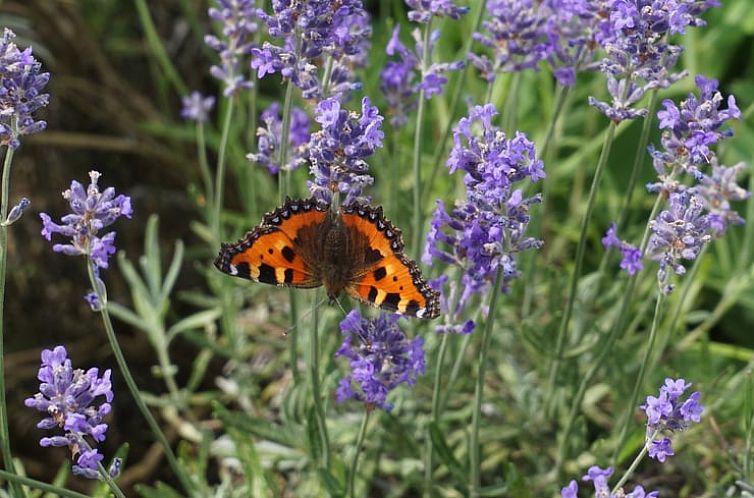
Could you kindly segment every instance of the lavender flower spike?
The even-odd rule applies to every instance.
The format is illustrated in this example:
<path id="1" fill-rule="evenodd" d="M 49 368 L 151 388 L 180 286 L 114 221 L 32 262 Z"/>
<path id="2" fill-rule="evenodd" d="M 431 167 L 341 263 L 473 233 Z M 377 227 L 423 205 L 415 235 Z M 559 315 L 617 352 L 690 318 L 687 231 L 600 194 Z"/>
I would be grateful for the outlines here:
<path id="1" fill-rule="evenodd" d="M 614 473 L 612 468 L 603 469 L 597 466 L 592 466 L 582 478 L 583 481 L 591 481 L 594 487 L 595 498 L 658 498 L 659 494 L 656 490 L 648 493 L 638 484 L 631 493 L 626 493 L 621 487 L 612 494 L 608 482 L 608 478 Z M 578 484 L 575 480 L 571 480 L 569 485 L 561 489 L 561 498 L 578 498 Z"/>
<path id="2" fill-rule="evenodd" d="M 342 402 L 348 399 L 354 399 L 389 411 L 392 407 L 386 400 L 388 394 L 399 385 L 403 383 L 413 386 L 418 376 L 426 372 L 422 338 L 418 337 L 409 341 L 397 324 L 398 316 L 382 314 L 376 319 L 367 319 L 361 316 L 358 310 L 352 310 L 339 325 L 345 340 L 335 355 L 348 358 L 351 373 L 342 379 L 337 390 L 337 401 Z"/>
<path id="3" fill-rule="evenodd" d="M 103 418 L 110 413 L 113 396 L 110 370 L 105 370 L 101 377 L 97 368 L 92 368 L 88 370 L 74 369 L 64 346 L 58 346 L 51 350 L 43 350 L 41 356 L 42 363 L 37 376 L 41 383 L 39 388 L 40 392 L 25 400 L 25 405 L 46 415 L 36 426 L 41 429 L 49 430 L 58 428 L 64 430 L 64 435 L 44 437 L 40 440 L 40 446 L 68 446 L 77 462 L 73 467 L 74 474 L 95 479 L 99 476 L 98 465 L 104 458 L 93 446 L 105 440 L 108 425 L 103 422 Z M 120 466 L 116 459 L 112 465 Z"/>
<path id="4" fill-rule="evenodd" d="M 262 112 L 261 117 L 264 127 L 259 127 L 257 131 L 258 141 L 258 152 L 247 154 L 247 159 L 267 168 L 271 174 L 277 174 L 280 170 L 293 171 L 305 163 L 309 152 L 308 146 L 311 135 L 309 131 L 309 118 L 305 111 L 294 106 L 292 110 L 289 139 L 289 162 L 285 165 L 278 164 L 278 160 L 282 129 L 281 105 L 275 102 Z"/>
<path id="5" fill-rule="evenodd" d="M 405 0 L 410 9 L 408 13 L 409 20 L 421 23 L 427 23 L 434 17 L 449 17 L 454 20 L 458 20 L 469 11 L 469 7 L 455 6 L 453 0 Z"/>
<path id="6" fill-rule="evenodd" d="M 41 65 L 32 55 L 31 47 L 21 51 L 13 41 L 15 34 L 10 30 L 6 28 L 0 41 L 0 145 L 6 145 L 15 150 L 20 144 L 19 137 L 43 131 L 46 127 L 46 121 L 34 119 L 33 114 L 49 104 L 49 95 L 42 92 L 50 77 L 49 73 L 41 72 Z"/>
<path id="7" fill-rule="evenodd" d="M 661 435 L 671 435 L 675 432 L 686 430 L 692 423 L 700 423 L 704 408 L 699 401 L 701 396 L 700 392 L 694 392 L 684 400 L 680 398 L 692 384 L 686 383 L 684 379 L 675 379 L 667 378 L 660 388 L 658 396 L 647 396 L 645 403 L 640 406 L 647 416 L 647 424 L 646 433 L 649 456 L 661 463 L 674 454 L 670 437 L 657 438 Z"/>
<path id="8" fill-rule="evenodd" d="M 53 251 L 73 256 L 86 255 L 97 268 L 107 268 L 109 257 L 117 251 L 114 244 L 115 232 L 110 232 L 102 236 L 98 235 L 102 229 L 112 224 L 122 215 L 130 219 L 133 214 L 130 197 L 123 195 L 115 196 L 115 189 L 110 187 L 101 192 L 98 183 L 101 174 L 95 170 L 89 173 L 91 184 L 86 188 L 76 180 L 72 181 L 70 189 L 63 192 L 63 197 L 69 202 L 72 213 L 61 218 L 62 225 L 55 224 L 47 213 L 39 213 L 43 223 L 41 234 L 49 241 L 55 232 L 71 239 L 67 244 L 53 244 Z"/>
<path id="9" fill-rule="evenodd" d="M 307 183 L 312 195 L 329 203 L 334 192 L 345 193 L 344 206 L 359 201 L 366 200 L 362 195 L 364 187 L 373 184 L 373 179 L 368 173 L 369 165 L 364 160 L 383 145 L 384 134 L 381 129 L 383 119 L 377 107 L 372 106 L 368 97 L 363 97 L 361 114 L 343 109 L 337 98 L 331 97 L 320 102 L 315 111 L 315 121 L 321 125 L 321 130 L 312 134 L 309 143 L 309 156 L 311 163 L 311 172 L 315 180 Z"/>
<path id="10" fill-rule="evenodd" d="M 256 13 L 255 0 L 216 0 L 216 6 L 209 9 L 208 13 L 210 18 L 222 24 L 222 38 L 212 35 L 205 35 L 205 43 L 220 54 L 220 65 L 213 65 L 210 69 L 211 75 L 225 83 L 224 96 L 229 97 L 241 91 L 252 87 L 252 82 L 245 78 L 246 71 L 242 61 L 247 61 L 252 47 L 251 37 L 259 28 L 255 21 Z"/>
<path id="11" fill-rule="evenodd" d="M 180 115 L 185 119 L 201 123 L 206 123 L 213 108 L 215 103 L 215 97 L 211 96 L 206 97 L 197 91 L 193 91 L 189 96 L 182 97 L 183 108 Z"/>

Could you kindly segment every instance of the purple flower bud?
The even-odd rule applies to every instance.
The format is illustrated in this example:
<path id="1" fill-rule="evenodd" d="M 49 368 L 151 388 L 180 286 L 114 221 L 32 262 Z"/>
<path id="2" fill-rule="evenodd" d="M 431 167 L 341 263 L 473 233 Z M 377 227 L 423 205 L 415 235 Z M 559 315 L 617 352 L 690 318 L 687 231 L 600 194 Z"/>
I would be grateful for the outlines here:
<path id="1" fill-rule="evenodd" d="M 195 121 L 199 123 L 206 123 L 213 108 L 215 103 L 215 97 L 211 96 L 203 97 L 198 91 L 194 91 L 189 95 L 182 98 L 183 108 L 180 115 L 185 119 Z"/>
<path id="2" fill-rule="evenodd" d="M 5 221 L 6 226 L 10 225 L 19 220 L 22 215 L 24 211 L 30 204 L 30 200 L 24 196 L 17 205 L 13 206 L 8 215 Z"/>

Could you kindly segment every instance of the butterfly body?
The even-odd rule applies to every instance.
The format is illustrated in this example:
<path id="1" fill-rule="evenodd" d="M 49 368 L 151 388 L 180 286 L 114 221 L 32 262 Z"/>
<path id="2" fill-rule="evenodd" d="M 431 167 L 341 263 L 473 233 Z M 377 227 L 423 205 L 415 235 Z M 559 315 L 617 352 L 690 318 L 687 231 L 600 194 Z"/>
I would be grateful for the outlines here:
<path id="1" fill-rule="evenodd" d="M 344 291 L 350 296 L 374 306 L 398 313 L 423 318 L 435 318 L 439 313 L 439 299 L 437 293 L 427 285 L 415 263 L 404 256 L 401 232 L 385 219 L 380 207 L 356 205 L 342 207 L 338 212 L 331 211 L 329 206 L 314 199 L 300 200 L 288 200 L 283 206 L 263 217 L 262 223 L 235 244 L 224 244 L 215 262 L 217 268 L 230 275 L 275 285 L 302 288 L 324 287 L 330 300 L 334 301 Z"/>

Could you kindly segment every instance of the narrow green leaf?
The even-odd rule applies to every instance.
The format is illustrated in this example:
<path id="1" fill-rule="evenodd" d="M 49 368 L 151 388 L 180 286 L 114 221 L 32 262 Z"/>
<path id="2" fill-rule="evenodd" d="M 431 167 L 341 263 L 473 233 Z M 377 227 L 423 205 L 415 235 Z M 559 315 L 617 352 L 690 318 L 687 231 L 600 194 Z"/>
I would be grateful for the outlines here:
<path id="1" fill-rule="evenodd" d="M 183 260 L 184 250 L 184 246 L 181 240 L 176 241 L 172 260 L 161 289 L 161 301 L 167 300 L 179 274 Z"/>
<path id="2" fill-rule="evenodd" d="M 252 434 L 264 439 L 275 442 L 292 448 L 296 448 L 300 446 L 300 442 L 305 436 L 300 427 L 293 426 L 289 425 L 285 426 L 279 425 L 266 420 L 241 413 L 231 412 L 218 403 L 213 403 L 214 414 L 224 422 L 227 426 L 232 427 L 247 434 Z"/>
<path id="3" fill-rule="evenodd" d="M 150 296 L 153 300 L 157 299 L 160 294 L 160 284 L 162 275 L 161 268 L 160 254 L 158 237 L 159 219 L 156 214 L 152 214 L 149 218 L 145 232 L 144 254 L 140 259 L 140 263 L 150 292 Z M 161 304 L 153 301 L 153 306 L 157 307 Z"/>
<path id="4" fill-rule="evenodd" d="M 221 310 L 218 307 L 213 309 L 201 311 L 184 318 L 171 326 L 167 333 L 169 340 L 171 340 L 177 335 L 189 330 L 202 328 L 213 322 L 219 318 L 221 314 Z"/>
<path id="5" fill-rule="evenodd" d="M 108 309 L 114 317 L 132 326 L 145 331 L 150 326 L 147 322 L 128 308 L 115 302 L 108 302 Z"/>
<path id="6" fill-rule="evenodd" d="M 327 470 L 321 467 L 317 472 L 321 481 L 327 490 L 329 495 L 334 498 L 342 498 L 345 494 L 345 483 L 341 482 Z"/>
<path id="7" fill-rule="evenodd" d="M 144 498 L 182 498 L 182 495 L 165 483 L 159 482 L 153 487 L 142 485 L 135 485 L 134 487 L 138 494 Z"/>
<path id="8" fill-rule="evenodd" d="M 469 473 L 457 459 L 447 444 L 445 440 L 444 436 L 436 422 L 432 422 L 429 427 L 430 435 L 433 447 L 440 460 L 445 464 L 448 469 L 461 486 L 468 486 L 468 477 Z"/>

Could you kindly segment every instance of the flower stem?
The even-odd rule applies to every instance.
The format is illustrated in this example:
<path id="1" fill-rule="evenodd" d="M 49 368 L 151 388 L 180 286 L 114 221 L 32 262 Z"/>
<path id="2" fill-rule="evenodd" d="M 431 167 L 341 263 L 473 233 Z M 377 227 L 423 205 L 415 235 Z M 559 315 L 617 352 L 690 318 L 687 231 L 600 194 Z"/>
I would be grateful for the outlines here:
<path id="1" fill-rule="evenodd" d="M 479 440 L 479 427 L 481 415 L 481 408 L 483 400 L 484 380 L 487 356 L 491 339 L 491 331 L 495 316 L 495 312 L 503 273 L 503 267 L 499 266 L 497 272 L 490 299 L 487 318 L 481 341 L 478 364 L 478 372 L 476 381 L 474 402 L 472 416 L 470 446 L 469 451 L 471 476 L 469 494 L 471 498 L 480 497 L 481 481 L 481 456 Z"/>
<path id="2" fill-rule="evenodd" d="M 218 152 L 217 166 L 215 184 L 216 191 L 214 197 L 215 202 L 212 221 L 213 225 L 213 233 L 216 239 L 215 243 L 218 244 L 222 237 L 220 220 L 223 202 L 226 162 L 226 150 L 231 126 L 234 107 L 234 99 L 230 97 L 225 115 Z"/>
<path id="3" fill-rule="evenodd" d="M 642 388 L 650 359 L 654 350 L 654 345 L 657 334 L 657 330 L 659 326 L 662 309 L 662 305 L 666 296 L 662 289 L 659 289 L 652 323 L 647 346 L 643 357 L 638 375 L 624 416 L 619 438 L 618 443 L 614 451 L 612 461 L 616 462 L 621 449 L 625 442 L 628 434 L 628 430 L 639 394 L 640 389 Z"/>
<path id="4" fill-rule="evenodd" d="M 37 480 L 22 476 L 6 471 L 0 470 L 0 477 L 9 481 L 20 488 L 21 483 L 22 484 L 31 488 L 36 489 L 50 493 L 54 496 L 58 496 L 68 498 L 90 498 L 86 495 Z"/>
<path id="5" fill-rule="evenodd" d="M 281 205 L 285 200 L 286 196 L 290 194 L 291 172 L 285 166 L 288 159 L 288 151 L 291 115 L 292 113 L 292 103 L 293 85 L 290 79 L 286 82 L 286 87 L 282 112 L 282 119 L 280 147 L 279 162 L 280 169 L 279 184 L 279 198 Z"/>
<path id="6" fill-rule="evenodd" d="M 197 122 L 196 130 L 197 140 L 197 153 L 199 160 L 200 171 L 205 189 L 205 201 L 210 210 L 214 204 L 214 189 L 211 174 L 209 169 L 206 151 L 206 145 L 204 125 L 202 122 Z"/>
<path id="7" fill-rule="evenodd" d="M 319 359 L 320 355 L 319 346 L 319 336 L 318 332 L 319 324 L 319 291 L 316 291 L 313 303 L 312 316 L 313 314 L 313 322 L 312 333 L 310 337 L 310 350 L 309 359 L 310 379 L 317 424 L 322 446 L 322 467 L 328 471 L 330 468 L 330 447 L 325 415 L 324 408 L 322 402 L 319 367 Z"/>
<path id="8" fill-rule="evenodd" d="M 367 427 L 372 409 L 370 406 L 366 406 L 360 429 L 357 437 L 354 456 L 351 465 L 348 478 L 348 487 L 347 496 L 350 498 L 355 498 L 355 477 L 357 472 L 359 457 L 361 453 L 361 449 L 365 436 Z"/>
<path id="9" fill-rule="evenodd" d="M 138 408 L 146 420 L 153 434 L 162 447 L 168 463 L 188 495 L 192 497 L 194 486 L 190 479 L 184 472 L 171 448 L 170 444 L 144 401 L 134 380 L 117 339 L 107 307 L 107 296 L 101 292 L 101 284 L 98 283 L 92 262 L 87 261 L 87 266 L 90 283 L 101 304 L 101 314 L 107 337 L 121 372 Z"/>
<path id="10" fill-rule="evenodd" d="M 431 422 L 435 423 L 438 421 L 440 412 L 440 401 L 441 397 L 440 392 L 442 369 L 447 350 L 448 338 L 449 333 L 442 333 L 440 345 L 436 360 L 433 391 L 432 397 Z M 431 498 L 432 494 L 433 452 L 433 445 L 428 431 L 425 443 L 424 482 L 424 497 Z"/>
<path id="11" fill-rule="evenodd" d="M 422 216 L 421 193 L 422 189 L 421 180 L 421 157 L 423 126 L 424 115 L 426 106 L 424 89 L 421 89 L 418 96 L 418 107 L 417 111 L 413 153 L 413 174 L 414 178 L 413 199 L 413 207 L 412 240 L 411 253 L 416 261 L 418 260 L 420 243 L 422 232 L 421 228 L 422 222 Z M 422 79 L 428 66 L 430 36 L 431 30 L 431 20 L 425 24 L 422 40 L 422 54 L 421 67 Z"/>
<path id="12" fill-rule="evenodd" d="M 551 413 L 555 387 L 561 364 L 568 327 L 572 313 L 582 269 L 587 239 L 587 233 L 601 177 L 609 156 L 615 135 L 616 123 L 611 120 L 600 157 L 593 178 L 585 212 L 581 224 L 579 241 L 576 252 L 575 266 L 571 276 L 569 288 L 569 294 L 565 310 L 560 323 L 557 336 L 555 355 L 551 364 L 545 398 L 548 405 L 545 413 Z"/>
<path id="13" fill-rule="evenodd" d="M 610 495 L 615 495 L 618 491 L 619 487 L 620 489 L 630 477 L 638 465 L 647 453 L 649 444 L 653 441 L 659 431 L 655 430 L 650 438 L 646 440 L 641 451 L 639 453 L 635 458 L 629 467 L 620 479 L 613 488 Z"/>
<path id="14" fill-rule="evenodd" d="M 11 147 L 6 147 L 2 173 L 0 205 L 0 451 L 2 455 L 5 469 L 10 473 L 15 474 L 15 469 L 12 457 L 9 434 L 9 425 L 6 396 L 4 353 L 4 304 L 7 264 L 8 240 L 8 226 L 4 224 L 8 214 L 10 199 L 10 177 L 11 167 L 14 151 Z M 26 496 L 18 482 L 12 482 L 13 495 L 17 497 Z"/>
<path id="15" fill-rule="evenodd" d="M 175 67 L 172 63 L 162 42 L 149 12 L 146 0 L 135 0 L 135 4 L 138 16 L 146 37 L 148 45 L 166 77 L 171 83 L 178 94 L 185 95 L 189 92 L 185 83 L 184 83 Z"/>
<path id="16" fill-rule="evenodd" d="M 427 182 L 427 188 L 423 191 L 427 193 L 422 199 L 422 206 L 428 202 L 426 195 L 430 195 L 433 190 L 434 183 L 441 164 L 443 164 L 442 157 L 445 153 L 445 149 L 451 134 L 454 122 L 453 118 L 460 102 L 462 95 L 467 88 L 465 84 L 470 68 L 468 64 L 460 71 L 448 111 L 448 120 L 433 159 L 431 173 Z M 478 31 L 486 8 L 486 0 L 483 0 L 477 4 L 478 8 L 473 24 L 472 33 Z M 463 50 L 464 57 L 470 51 L 473 41 L 473 37 L 468 35 Z"/>

